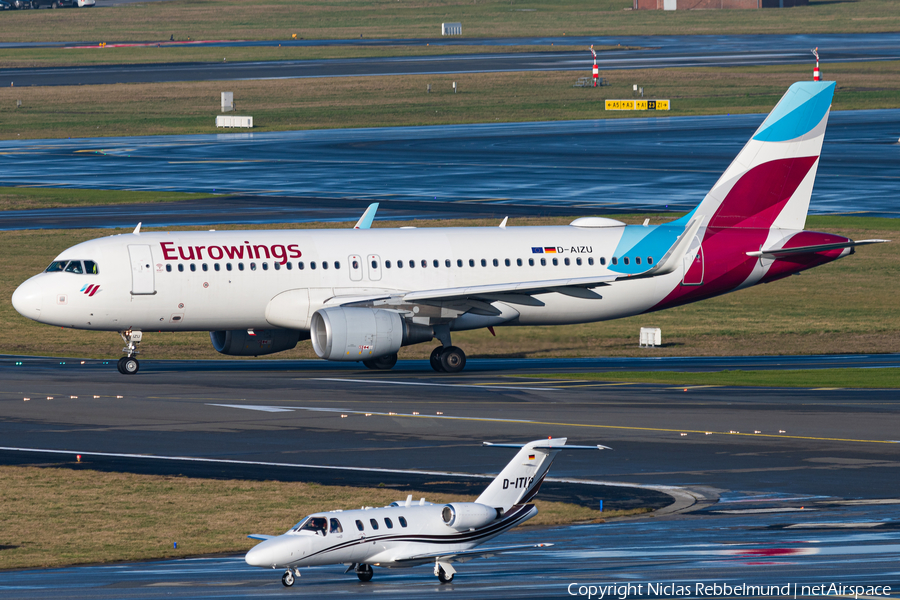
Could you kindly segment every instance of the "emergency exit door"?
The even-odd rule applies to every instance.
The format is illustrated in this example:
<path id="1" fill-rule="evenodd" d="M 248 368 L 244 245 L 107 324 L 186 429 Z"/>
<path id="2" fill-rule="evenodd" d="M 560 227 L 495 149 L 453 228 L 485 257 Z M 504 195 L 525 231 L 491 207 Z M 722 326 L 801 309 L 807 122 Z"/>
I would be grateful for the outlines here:
<path id="1" fill-rule="evenodd" d="M 128 248 L 132 272 L 132 295 L 152 295 L 156 293 L 155 288 L 154 272 L 152 266 L 152 258 L 151 247 L 148 245 L 129 245 Z"/>

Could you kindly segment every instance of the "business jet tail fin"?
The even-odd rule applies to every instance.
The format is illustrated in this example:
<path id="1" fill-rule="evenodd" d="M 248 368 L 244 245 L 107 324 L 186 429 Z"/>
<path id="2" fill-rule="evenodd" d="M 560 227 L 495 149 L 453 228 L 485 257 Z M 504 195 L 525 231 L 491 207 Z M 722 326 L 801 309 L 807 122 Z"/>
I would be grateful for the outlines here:
<path id="1" fill-rule="evenodd" d="M 513 506 L 530 502 L 536 495 L 556 454 L 563 449 L 610 449 L 605 446 L 576 446 L 566 445 L 567 438 L 550 438 L 543 440 L 537 440 L 524 445 L 512 444 L 497 444 L 485 442 L 485 446 L 521 448 L 514 457 L 478 498 L 475 502 L 507 511 Z"/>

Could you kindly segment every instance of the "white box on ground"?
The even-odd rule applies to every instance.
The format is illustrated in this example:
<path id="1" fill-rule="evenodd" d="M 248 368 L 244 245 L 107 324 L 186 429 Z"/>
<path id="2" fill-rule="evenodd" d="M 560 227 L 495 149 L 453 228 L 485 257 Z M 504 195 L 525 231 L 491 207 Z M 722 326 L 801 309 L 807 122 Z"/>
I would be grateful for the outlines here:
<path id="1" fill-rule="evenodd" d="M 233 92 L 221 92 L 221 112 L 229 112 L 234 110 L 233 101 Z"/>
<path id="2" fill-rule="evenodd" d="M 661 346 L 661 328 L 648 328 L 642 327 L 640 331 L 640 347 Z"/>
<path id="3" fill-rule="evenodd" d="M 232 128 L 236 127 L 247 128 L 253 128 L 253 116 L 216 116 L 216 127 L 228 127 Z"/>
<path id="4" fill-rule="evenodd" d="M 462 35 L 461 27 L 461 23 L 442 23 L 442 36 L 455 35 Z"/>

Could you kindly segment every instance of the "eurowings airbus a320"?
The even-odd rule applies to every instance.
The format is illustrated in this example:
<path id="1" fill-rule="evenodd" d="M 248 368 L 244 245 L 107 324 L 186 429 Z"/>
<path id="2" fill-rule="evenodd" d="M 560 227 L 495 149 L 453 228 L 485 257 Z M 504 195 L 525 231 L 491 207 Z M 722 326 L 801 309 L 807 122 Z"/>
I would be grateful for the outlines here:
<path id="1" fill-rule="evenodd" d="M 538 511 L 531 501 L 536 495 L 556 454 L 563 449 L 609 449 L 605 446 L 566 446 L 567 438 L 551 438 L 522 445 L 484 443 L 488 446 L 519 448 L 517 454 L 474 502 L 457 502 L 441 505 L 426 503 L 424 498 L 413 504 L 412 496 L 386 507 L 316 513 L 306 517 L 281 536 L 252 534 L 248 537 L 264 540 L 248 552 L 245 558 L 248 565 L 285 570 L 281 581 L 289 588 L 300 575 L 299 567 L 338 564 L 347 564 L 347 573 L 354 569 L 360 581 L 369 582 L 373 576 L 373 565 L 387 568 L 410 567 L 433 563 L 435 576 L 443 583 L 451 581 L 456 573 L 453 564 L 514 550 L 552 546 L 545 544 L 482 548 L 477 547 L 536 515 Z"/>
<path id="2" fill-rule="evenodd" d="M 504 326 L 553 325 L 602 321 L 662 310 L 768 282 L 853 254 L 855 246 L 886 240 L 855 241 L 835 234 L 803 231 L 835 86 L 834 82 L 801 82 L 793 84 L 701 203 L 686 216 L 665 225 L 629 225 L 606 218 L 581 218 L 562 226 L 488 228 L 371 229 L 365 226 L 344 230 L 268 230 L 141 233 L 139 225 L 134 232 L 80 243 L 62 252 L 45 271 L 20 285 L 11 299 L 17 311 L 30 319 L 61 327 L 119 332 L 126 344 L 118 366 L 122 374 L 138 372 L 136 356 L 143 331 L 209 331 L 213 348 L 226 355 L 257 356 L 288 350 L 309 337 L 318 357 L 334 361 L 360 361 L 370 369 L 392 369 L 402 346 L 440 340 L 430 357 L 435 371 L 457 372 L 465 368 L 465 352 L 451 343 L 452 331 Z"/>

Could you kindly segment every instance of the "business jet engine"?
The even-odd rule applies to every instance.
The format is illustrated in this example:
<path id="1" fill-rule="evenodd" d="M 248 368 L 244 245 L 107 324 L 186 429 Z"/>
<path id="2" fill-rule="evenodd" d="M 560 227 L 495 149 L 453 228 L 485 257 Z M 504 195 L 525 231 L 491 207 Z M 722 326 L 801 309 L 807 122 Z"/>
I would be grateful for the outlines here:
<path id="1" fill-rule="evenodd" d="M 449 527 L 455 530 L 460 531 L 482 527 L 492 522 L 501 514 L 502 510 L 478 503 L 470 502 L 464 503 L 453 503 L 445 505 L 442 510 L 441 515 L 443 522 Z"/>
<path id="2" fill-rule="evenodd" d="M 311 337 L 314 350 L 320 358 L 335 361 L 364 361 L 394 354 L 403 346 L 429 341 L 433 338 L 433 329 L 429 326 L 409 323 L 397 312 L 380 309 L 349 307 L 335 307 L 317 310 L 313 315 L 311 321 Z"/>
<path id="3" fill-rule="evenodd" d="M 271 354 L 294 348 L 304 333 L 298 330 L 284 329 L 271 329 L 269 330 L 244 330 L 210 331 L 210 340 L 215 350 L 223 354 L 235 356 L 255 356 Z"/>

